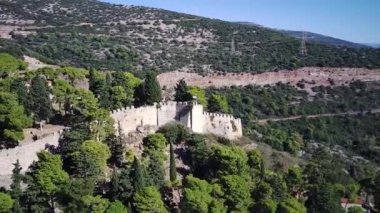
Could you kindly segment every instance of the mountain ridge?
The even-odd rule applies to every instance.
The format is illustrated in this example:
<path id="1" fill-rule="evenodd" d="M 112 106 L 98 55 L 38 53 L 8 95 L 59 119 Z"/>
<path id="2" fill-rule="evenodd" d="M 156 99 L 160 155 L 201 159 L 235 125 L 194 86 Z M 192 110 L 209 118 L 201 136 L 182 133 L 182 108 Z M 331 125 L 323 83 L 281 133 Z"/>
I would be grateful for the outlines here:
<path id="1" fill-rule="evenodd" d="M 262 27 L 240 24 L 153 8 L 137 6 L 118 5 L 92 0 L 82 0 L 78 1 L 66 0 L 52 1 L 13 0 L 11 1 L 0 1 L 0 24 L 6 29 L 0 42 L 3 51 L 8 51 L 15 55 L 29 55 L 37 58 L 46 63 L 61 65 L 70 65 L 82 67 L 93 67 L 100 70 L 128 70 L 137 71 L 155 70 L 163 72 L 181 69 L 203 73 L 216 72 L 251 72 L 255 73 L 280 69 L 293 69 L 306 66 L 355 67 L 375 68 L 380 67 L 380 51 L 368 48 L 358 49 L 342 46 L 336 46 L 307 42 L 308 56 L 299 55 L 300 41 L 275 30 Z"/>
<path id="2" fill-rule="evenodd" d="M 293 37 L 297 39 L 301 39 L 304 33 L 306 38 L 308 42 L 314 42 L 319 44 L 323 44 L 337 46 L 343 46 L 353 48 L 376 48 L 376 44 L 368 44 L 349 41 L 331 36 L 321 34 L 308 31 L 292 30 L 280 29 L 267 27 L 256 23 L 250 22 L 237 22 L 237 23 L 255 26 L 262 27 L 278 31 L 283 33 L 291 37 Z"/>

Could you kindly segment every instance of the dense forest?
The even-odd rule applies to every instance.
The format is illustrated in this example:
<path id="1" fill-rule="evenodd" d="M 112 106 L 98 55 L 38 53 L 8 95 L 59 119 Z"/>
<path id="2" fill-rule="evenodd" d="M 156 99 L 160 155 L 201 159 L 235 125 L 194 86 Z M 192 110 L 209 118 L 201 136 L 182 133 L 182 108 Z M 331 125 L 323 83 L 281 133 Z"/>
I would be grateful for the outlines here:
<path id="1" fill-rule="evenodd" d="M 113 128 L 113 121 L 109 115 L 109 111 L 124 106 L 150 105 L 161 100 L 160 87 L 153 72 L 148 72 L 143 80 L 128 72 L 100 72 L 94 69 L 87 70 L 73 67 L 45 68 L 26 72 L 24 62 L 7 54 L 0 54 L 0 69 L 2 77 L 0 81 L 0 123 L 2 127 L 0 134 L 1 149 L 16 147 L 23 136 L 23 129 L 38 125 L 43 121 L 53 124 L 63 124 L 69 128 L 64 132 L 57 146 L 38 153 L 38 160 L 33 163 L 25 174 L 21 172 L 20 165 L 15 161 L 10 188 L 0 190 L 0 212 L 106 212 L 271 212 L 276 213 L 291 212 L 343 212 L 340 202 L 341 197 L 353 202 L 363 194 L 375 196 L 375 203 L 379 206 L 380 184 L 380 174 L 370 165 L 355 168 L 362 170 L 349 171 L 350 175 L 346 174 L 346 162 L 337 160 L 336 154 L 323 147 L 316 149 L 305 164 L 291 166 L 289 169 L 265 167 L 264 157 L 258 149 L 246 148 L 238 144 L 254 142 L 245 140 L 238 142 L 212 136 L 194 134 L 178 124 L 171 124 L 160 129 L 155 133 L 147 135 L 143 140 L 141 155 L 127 148 L 123 134 Z M 294 91 L 288 95 L 300 95 L 298 91 L 285 85 L 259 88 L 253 87 L 224 89 L 220 91 L 214 89 L 206 90 L 196 87 L 188 87 L 184 81 L 179 81 L 176 87 L 175 101 L 189 101 L 194 96 L 211 111 L 231 112 L 237 115 L 247 112 L 232 99 L 247 90 L 259 90 L 251 96 L 257 98 L 266 90 L 275 104 L 285 90 Z M 368 85 L 357 82 L 348 87 L 328 88 L 317 88 L 330 95 L 337 94 L 353 96 L 349 93 L 363 92 L 372 89 Z M 301 135 L 304 125 L 295 123 L 290 126 L 281 123 L 267 126 L 271 128 L 288 133 L 287 128 L 296 129 Z M 347 107 L 354 109 L 362 107 L 360 102 L 372 97 L 368 95 L 354 103 L 347 103 Z M 180 158 L 189 169 L 184 171 L 178 168 L 176 158 Z M 273 116 L 261 110 L 259 114 L 253 114 L 251 118 Z M 89 89 L 77 87 L 84 81 L 89 81 Z M 296 107 L 293 113 L 315 113 L 312 109 L 304 112 Z M 361 212 L 360 208 L 352 207 L 349 212 Z M 303 135 L 305 144 L 309 138 L 318 136 Z M 330 110 L 328 106 L 336 103 L 333 101 L 326 103 L 326 111 Z M 242 117 L 246 125 L 249 117 Z M 345 124 L 330 123 L 337 127 Z M 259 110 L 261 105 L 251 105 Z M 363 117 L 363 124 L 369 118 Z M 178 191 L 182 196 L 176 198 Z M 250 101 L 241 101 L 244 105 Z M 277 90 L 279 95 L 273 93 Z"/>
<path id="2" fill-rule="evenodd" d="M 263 72 L 268 70 L 291 69 L 307 66 L 334 67 L 357 67 L 380 68 L 380 53 L 379 49 L 326 45 L 313 42 L 307 42 L 308 55 L 299 55 L 300 41 L 278 31 L 262 27 L 228 22 L 150 8 L 118 5 L 111 4 L 90 0 L 73 1 L 67 0 L 37 2 L 29 0 L 16 0 L 14 1 L 0 1 L 0 8 L 6 18 L 19 21 L 1 23 L 14 28 L 9 33 L 10 39 L 0 39 L 0 48 L 12 54 L 24 54 L 36 57 L 47 63 L 86 68 L 92 67 L 101 70 L 118 70 L 145 71 L 153 69 L 164 72 L 183 68 L 203 73 L 212 71 L 231 72 Z"/>

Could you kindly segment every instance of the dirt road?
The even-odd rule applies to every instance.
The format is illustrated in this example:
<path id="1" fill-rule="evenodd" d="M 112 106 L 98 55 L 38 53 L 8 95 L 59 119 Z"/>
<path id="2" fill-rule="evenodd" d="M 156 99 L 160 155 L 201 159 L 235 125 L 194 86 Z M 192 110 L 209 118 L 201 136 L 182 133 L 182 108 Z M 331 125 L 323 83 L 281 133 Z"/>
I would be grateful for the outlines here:
<path id="1" fill-rule="evenodd" d="M 303 118 L 309 118 L 307 119 L 313 118 L 326 117 L 330 117 L 346 115 L 357 115 L 361 114 L 370 113 L 378 114 L 380 113 L 380 109 L 371 109 L 373 110 L 357 111 L 353 111 L 338 113 L 329 113 L 312 115 L 302 116 L 295 116 L 283 118 L 264 119 L 258 120 L 256 122 L 261 124 L 265 124 L 269 122 L 275 122 L 282 121 L 295 120 Z"/>

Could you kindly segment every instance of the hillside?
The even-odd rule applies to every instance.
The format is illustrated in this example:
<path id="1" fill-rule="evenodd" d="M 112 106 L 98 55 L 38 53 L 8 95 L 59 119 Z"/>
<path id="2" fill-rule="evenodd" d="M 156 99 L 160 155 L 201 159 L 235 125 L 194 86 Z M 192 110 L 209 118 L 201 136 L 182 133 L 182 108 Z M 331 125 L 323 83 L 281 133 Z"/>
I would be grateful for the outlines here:
<path id="1" fill-rule="evenodd" d="M 358 48 L 367 48 L 372 47 L 377 49 L 376 44 L 361 44 L 348 41 L 316 33 L 310 32 L 299 31 L 289 30 L 285 30 L 272 28 L 268 28 L 284 33 L 284 34 L 297 39 L 302 39 L 303 34 L 305 33 L 305 34 L 307 41 L 319 44 L 330 45 L 339 47 Z M 238 23 L 251 26 L 262 27 L 266 27 L 264 26 L 250 22 L 236 22 Z"/>
<path id="2" fill-rule="evenodd" d="M 362 44 L 360 44 L 340 39 L 332 37 L 319 34 L 318 33 L 306 32 L 305 34 L 306 38 L 308 41 L 317 43 L 322 44 L 337 46 L 340 46 L 354 48 L 366 48 L 371 47 L 373 46 Z M 280 30 L 285 34 L 295 38 L 301 39 L 304 32 L 300 31 Z"/>
<path id="3" fill-rule="evenodd" d="M 250 26 L 156 9 L 143 7 L 115 5 L 92 0 L 84 0 L 74 1 L 70 0 L 46 1 L 18 0 L 0 0 L 0 48 L 15 55 L 27 55 L 35 57 L 46 63 L 84 67 L 92 67 L 103 70 L 129 70 L 136 71 L 153 69 L 164 72 L 178 69 L 196 71 L 201 73 L 214 71 L 231 72 L 262 72 L 267 70 L 290 69 L 306 66 L 333 67 L 359 67 L 376 68 L 380 67 L 380 51 L 375 49 L 358 49 L 325 45 L 307 42 L 308 56 L 303 57 L 299 55 L 300 41 L 277 31 L 258 26 Z"/>

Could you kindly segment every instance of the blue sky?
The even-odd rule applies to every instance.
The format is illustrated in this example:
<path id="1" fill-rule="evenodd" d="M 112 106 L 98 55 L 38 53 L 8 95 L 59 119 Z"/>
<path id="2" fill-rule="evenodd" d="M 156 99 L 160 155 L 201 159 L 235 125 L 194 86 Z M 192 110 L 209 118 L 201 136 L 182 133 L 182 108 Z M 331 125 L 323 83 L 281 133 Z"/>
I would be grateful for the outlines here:
<path id="1" fill-rule="evenodd" d="M 147 6 L 161 8 L 214 18 L 230 21 L 247 21 L 274 28 L 293 30 L 304 30 L 331 36 L 351 41 L 363 43 L 380 43 L 380 0 L 102 0 L 108 2 L 122 4 Z"/>

